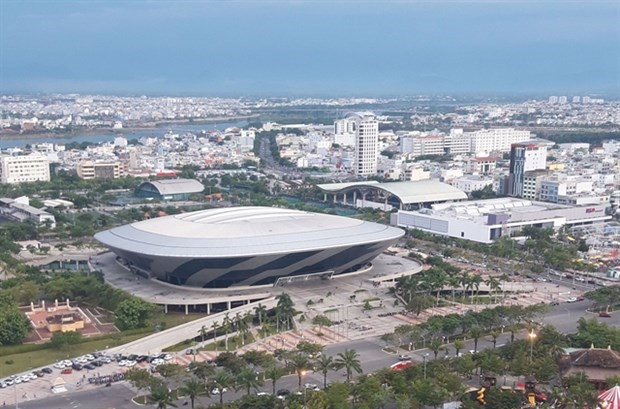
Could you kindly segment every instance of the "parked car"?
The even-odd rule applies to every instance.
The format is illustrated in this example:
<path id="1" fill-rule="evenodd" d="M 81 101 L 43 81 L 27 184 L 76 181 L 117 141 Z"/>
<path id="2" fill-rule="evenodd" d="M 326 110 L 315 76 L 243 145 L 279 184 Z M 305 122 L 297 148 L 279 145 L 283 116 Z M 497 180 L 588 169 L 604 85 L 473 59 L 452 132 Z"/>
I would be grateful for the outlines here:
<path id="1" fill-rule="evenodd" d="M 72 369 L 70 368 L 64 368 L 63 370 L 62 368 L 61 374 L 70 374 L 72 373 Z"/>
<path id="2" fill-rule="evenodd" d="M 45 367 L 41 369 L 41 372 L 48 374 L 54 373 L 53 372 L 53 370 L 51 368 Z"/>
<path id="3" fill-rule="evenodd" d="M 398 358 L 399 361 L 411 361 L 412 359 L 411 355 L 404 354 L 400 354 Z"/>
<path id="4" fill-rule="evenodd" d="M 612 316 L 607 312 L 601 312 L 597 315 L 599 315 L 599 317 L 605 318 L 609 318 Z"/>

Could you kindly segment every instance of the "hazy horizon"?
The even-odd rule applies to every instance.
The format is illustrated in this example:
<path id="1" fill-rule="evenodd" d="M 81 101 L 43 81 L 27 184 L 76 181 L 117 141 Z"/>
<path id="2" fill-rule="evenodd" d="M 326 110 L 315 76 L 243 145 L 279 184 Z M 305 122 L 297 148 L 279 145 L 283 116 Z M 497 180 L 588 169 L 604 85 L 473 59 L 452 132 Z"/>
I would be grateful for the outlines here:
<path id="1" fill-rule="evenodd" d="M 620 96 L 620 1 L 509 1 L 300 1 L 126 1 L 65 1 L 7 0 L 0 2 L 0 93 L 81 93 L 126 95 L 331 97 L 336 96 L 399 96 L 424 94 L 492 96 L 512 96 L 560 94 Z"/>

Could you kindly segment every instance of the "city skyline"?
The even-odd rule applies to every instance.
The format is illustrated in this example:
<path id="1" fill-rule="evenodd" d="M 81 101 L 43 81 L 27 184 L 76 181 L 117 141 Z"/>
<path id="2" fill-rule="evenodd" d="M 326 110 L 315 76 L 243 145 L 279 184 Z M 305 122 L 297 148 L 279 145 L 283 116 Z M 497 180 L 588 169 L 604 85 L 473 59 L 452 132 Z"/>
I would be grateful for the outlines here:
<path id="1" fill-rule="evenodd" d="M 408 95 L 423 93 L 520 95 L 527 94 L 600 94 L 617 96 L 620 92 L 620 3 L 604 0 L 591 2 L 527 1 L 486 2 L 458 1 L 426 2 L 410 1 L 311 1 L 229 1 L 134 2 L 28 1 L 4 1 L 0 6 L 0 93 L 100 93 L 109 94 L 257 96 Z"/>

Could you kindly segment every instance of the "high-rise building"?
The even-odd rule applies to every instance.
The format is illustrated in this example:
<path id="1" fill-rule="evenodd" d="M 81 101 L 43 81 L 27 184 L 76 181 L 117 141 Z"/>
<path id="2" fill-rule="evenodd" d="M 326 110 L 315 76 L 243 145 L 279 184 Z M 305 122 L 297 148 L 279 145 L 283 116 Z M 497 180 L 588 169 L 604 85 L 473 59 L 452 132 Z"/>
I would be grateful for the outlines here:
<path id="1" fill-rule="evenodd" d="M 550 104 L 554 104 L 558 103 L 558 97 L 556 96 L 550 96 L 548 100 L 549 105 Z"/>
<path id="2" fill-rule="evenodd" d="M 15 156 L 4 155 L 0 156 L 0 182 L 4 184 L 13 184 L 25 182 L 46 181 L 50 181 L 50 169 L 49 160 L 44 156 L 38 153 L 34 153 L 29 155 Z"/>
<path id="3" fill-rule="evenodd" d="M 581 97 L 579 96 L 573 96 L 572 101 L 572 103 L 580 103 L 581 101 Z"/>
<path id="4" fill-rule="evenodd" d="M 558 103 L 561 104 L 565 104 L 569 101 L 568 100 L 567 96 L 559 96 L 558 99 Z"/>
<path id="5" fill-rule="evenodd" d="M 372 176 L 377 174 L 378 144 L 378 122 L 375 116 L 371 113 L 365 112 L 349 114 L 346 118 L 353 122 L 353 130 L 355 134 L 355 151 L 354 172 L 356 176 Z"/>
<path id="6" fill-rule="evenodd" d="M 511 196 L 523 197 L 524 191 L 525 173 L 537 170 L 544 170 L 546 166 L 547 148 L 554 143 L 544 140 L 533 140 L 526 142 L 513 144 L 510 153 L 510 167 L 507 188 L 507 194 Z"/>

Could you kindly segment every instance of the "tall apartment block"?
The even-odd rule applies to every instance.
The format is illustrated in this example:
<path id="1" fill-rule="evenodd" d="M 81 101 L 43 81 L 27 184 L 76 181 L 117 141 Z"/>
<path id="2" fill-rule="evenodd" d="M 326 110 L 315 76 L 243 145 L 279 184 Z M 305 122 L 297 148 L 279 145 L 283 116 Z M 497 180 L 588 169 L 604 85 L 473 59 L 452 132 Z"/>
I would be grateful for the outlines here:
<path id="1" fill-rule="evenodd" d="M 378 150 L 378 122 L 376 118 L 372 113 L 363 112 L 361 113 L 348 114 L 347 118 L 353 125 L 353 130 L 355 134 L 355 147 L 354 172 L 356 176 L 372 176 L 377 174 Z"/>
<path id="2" fill-rule="evenodd" d="M 0 155 L 0 183 L 7 184 L 15 184 L 25 182 L 46 181 L 50 181 L 50 170 L 49 161 L 45 156 L 35 153 L 28 155 L 16 156 Z"/>
<path id="3" fill-rule="evenodd" d="M 511 196 L 523 197 L 526 172 L 538 170 L 544 170 L 546 166 L 547 148 L 552 142 L 541 140 L 533 140 L 526 142 L 513 144 L 510 153 L 510 163 L 509 174 L 506 193 Z"/>

